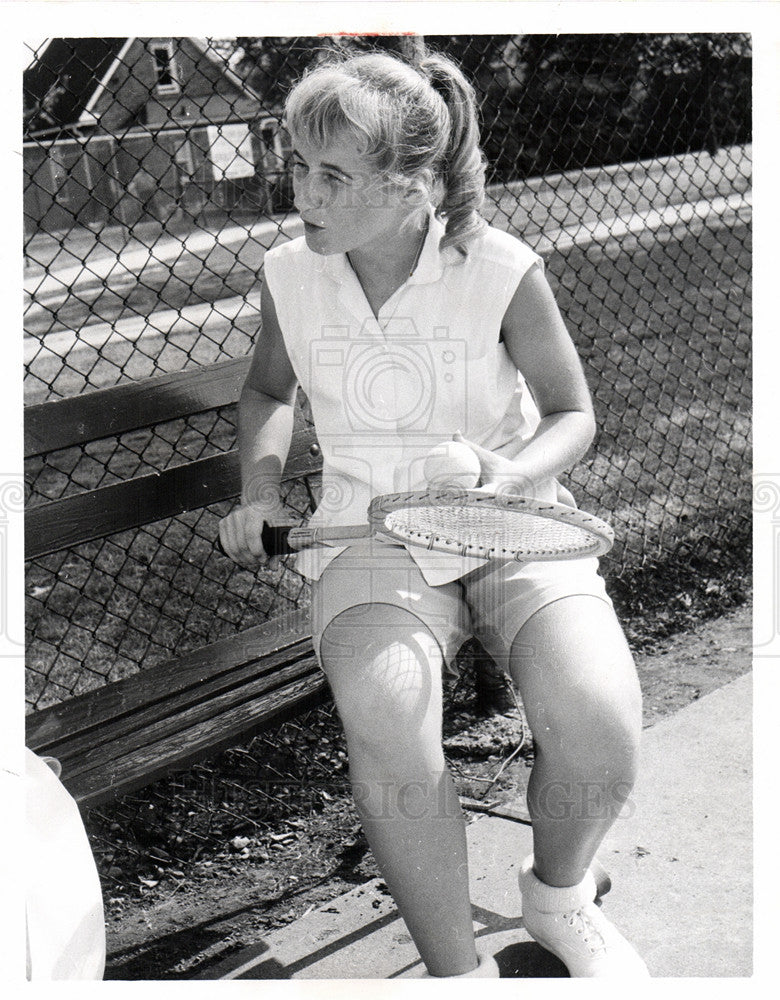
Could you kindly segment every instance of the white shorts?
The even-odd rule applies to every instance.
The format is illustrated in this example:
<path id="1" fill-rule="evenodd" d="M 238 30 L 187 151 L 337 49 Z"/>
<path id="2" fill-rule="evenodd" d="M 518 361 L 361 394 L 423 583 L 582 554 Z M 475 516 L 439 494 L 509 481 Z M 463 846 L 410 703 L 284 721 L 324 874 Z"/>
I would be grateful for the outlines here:
<path id="1" fill-rule="evenodd" d="M 319 659 L 321 638 L 326 628 L 344 611 L 359 607 L 367 631 L 384 623 L 379 605 L 390 605 L 408 610 L 435 636 L 441 648 L 445 664 L 450 673 L 458 650 L 473 635 L 500 667 L 507 670 L 510 650 L 519 631 L 538 610 L 565 596 L 591 595 L 611 604 L 595 558 L 560 561 L 517 563 L 489 563 L 452 582 L 434 586 L 428 585 L 404 546 L 368 539 L 349 547 L 326 567 L 319 580 L 313 582 L 311 612 L 313 645 Z"/>

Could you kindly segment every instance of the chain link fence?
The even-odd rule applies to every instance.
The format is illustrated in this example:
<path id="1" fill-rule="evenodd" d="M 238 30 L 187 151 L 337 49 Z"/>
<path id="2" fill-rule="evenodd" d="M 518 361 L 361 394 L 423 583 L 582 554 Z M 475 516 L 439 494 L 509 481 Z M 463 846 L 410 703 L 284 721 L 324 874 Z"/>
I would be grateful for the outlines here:
<path id="1" fill-rule="evenodd" d="M 612 521 L 619 541 L 602 566 L 635 647 L 745 598 L 750 567 L 750 39 L 743 35 L 427 36 L 428 47 L 453 55 L 477 86 L 490 173 L 485 216 L 543 253 L 552 285 L 586 368 L 600 428 L 595 446 L 567 481 L 582 505 Z M 242 38 L 52 39 L 30 52 L 25 79 L 25 402 L 34 404 L 248 355 L 257 332 L 264 251 L 300 232 L 292 209 L 288 142 L 280 116 L 284 93 L 307 65 L 345 50 L 380 47 L 411 54 L 420 39 Z M 27 562 L 28 702 L 32 712 L 308 603 L 307 586 L 292 564 L 250 575 L 216 554 L 217 522 L 230 505 L 218 505 Z M 334 784 L 346 785 L 340 732 L 329 705 L 89 817 L 103 875 L 121 880 L 126 852 L 154 849 L 160 863 L 191 858 L 236 828 L 271 831 L 297 808 L 331 809 Z M 28 507 L 224 451 L 235 446 L 235 408 L 231 406 L 27 460 L 25 478 Z M 290 511 L 304 519 L 317 501 L 317 477 L 287 486 Z M 301 398 L 298 421 L 310 421 Z"/>

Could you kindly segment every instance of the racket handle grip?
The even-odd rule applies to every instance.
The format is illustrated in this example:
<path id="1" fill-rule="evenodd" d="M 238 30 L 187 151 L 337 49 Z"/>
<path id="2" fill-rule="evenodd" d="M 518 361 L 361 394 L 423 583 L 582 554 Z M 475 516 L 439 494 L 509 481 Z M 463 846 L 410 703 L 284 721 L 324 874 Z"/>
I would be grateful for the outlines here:
<path id="1" fill-rule="evenodd" d="M 290 526 L 274 527 L 265 522 L 262 530 L 261 539 L 264 549 L 269 558 L 279 555 L 286 555 L 298 551 L 290 543 L 288 536 L 292 530 Z"/>
<path id="2" fill-rule="evenodd" d="M 262 545 L 269 559 L 275 556 L 288 555 L 298 550 L 288 542 L 288 536 L 291 530 L 291 526 L 281 527 L 274 527 L 265 522 L 261 534 Z M 227 556 L 219 536 L 217 536 L 216 545 L 218 550 L 223 556 Z"/>

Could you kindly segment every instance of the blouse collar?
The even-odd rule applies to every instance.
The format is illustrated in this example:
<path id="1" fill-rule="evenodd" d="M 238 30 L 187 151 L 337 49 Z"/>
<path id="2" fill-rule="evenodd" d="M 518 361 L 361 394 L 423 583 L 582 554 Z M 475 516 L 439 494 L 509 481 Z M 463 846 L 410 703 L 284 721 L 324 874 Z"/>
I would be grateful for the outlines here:
<path id="1" fill-rule="evenodd" d="M 407 280 L 407 284 L 423 284 L 437 281 L 441 276 L 445 266 L 460 257 L 459 251 L 454 247 L 448 247 L 440 252 L 439 245 L 445 230 L 445 223 L 436 216 L 434 207 L 428 204 L 428 229 L 416 267 Z M 316 269 L 340 284 L 352 279 L 354 273 L 344 252 L 325 256 L 317 255 Z"/>

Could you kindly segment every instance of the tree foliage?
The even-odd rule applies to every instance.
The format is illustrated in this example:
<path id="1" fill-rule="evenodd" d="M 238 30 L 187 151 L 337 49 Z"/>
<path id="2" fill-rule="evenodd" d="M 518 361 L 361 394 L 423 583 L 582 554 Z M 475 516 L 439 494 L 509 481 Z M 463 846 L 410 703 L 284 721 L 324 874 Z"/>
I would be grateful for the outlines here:
<path id="1" fill-rule="evenodd" d="M 681 34 L 570 34 L 425 36 L 426 45 L 455 59 L 474 83 L 479 96 L 485 149 L 495 179 L 506 180 L 568 169 L 671 154 L 749 141 L 751 130 L 751 52 L 749 35 L 716 33 Z M 233 67 L 272 107 L 279 111 L 287 91 L 311 63 L 347 52 L 380 49 L 404 53 L 411 43 L 402 36 L 304 36 L 291 38 L 237 38 L 225 41 Z"/>

